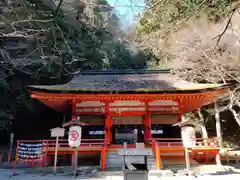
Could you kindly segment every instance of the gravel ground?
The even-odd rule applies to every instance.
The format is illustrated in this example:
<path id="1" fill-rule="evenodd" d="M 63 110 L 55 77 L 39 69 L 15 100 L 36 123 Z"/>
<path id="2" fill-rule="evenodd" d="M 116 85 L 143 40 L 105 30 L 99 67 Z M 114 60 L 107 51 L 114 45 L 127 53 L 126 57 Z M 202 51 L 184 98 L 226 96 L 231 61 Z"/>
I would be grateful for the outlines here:
<path id="1" fill-rule="evenodd" d="M 42 174 L 44 173 L 28 173 L 24 170 L 17 170 L 18 175 L 14 176 L 12 176 L 12 170 L 8 169 L 1 169 L 0 172 L 0 180 L 67 180 L 74 179 L 79 180 L 77 179 L 88 180 L 123 180 L 123 177 L 119 176 L 114 176 L 98 177 L 98 178 L 85 175 L 86 176 L 79 176 L 76 178 L 74 178 L 68 174 L 58 174 L 55 176 L 51 174 L 45 175 Z M 179 175 L 171 177 L 164 176 L 160 177 L 152 176 L 149 177 L 149 180 L 176 180 L 189 180 L 193 179 L 202 180 L 209 180 L 213 178 L 217 178 L 217 180 L 226 180 L 227 177 L 230 180 L 240 180 L 240 173 L 231 174 L 221 173 L 223 174 L 215 175 L 211 175 L 207 174 L 199 176 L 197 178 L 190 176 L 185 176 Z"/>

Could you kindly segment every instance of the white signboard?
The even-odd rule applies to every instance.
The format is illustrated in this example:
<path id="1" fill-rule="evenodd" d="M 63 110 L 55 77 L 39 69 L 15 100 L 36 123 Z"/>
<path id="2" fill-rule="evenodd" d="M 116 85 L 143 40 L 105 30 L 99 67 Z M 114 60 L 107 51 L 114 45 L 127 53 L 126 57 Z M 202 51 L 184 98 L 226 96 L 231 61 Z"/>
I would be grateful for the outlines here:
<path id="1" fill-rule="evenodd" d="M 194 127 L 188 126 L 183 126 L 185 127 L 181 127 L 181 132 L 183 144 L 185 148 L 194 148 L 196 145 L 196 138 L 195 131 Z"/>
<path id="2" fill-rule="evenodd" d="M 69 130 L 68 142 L 70 147 L 79 147 L 81 143 L 81 132 L 82 134 L 81 130 L 81 127 L 79 126 L 71 126 Z"/>
<path id="3" fill-rule="evenodd" d="M 51 137 L 64 137 L 65 128 L 64 130 L 64 128 L 56 127 L 58 128 L 54 128 L 50 130 L 51 132 Z"/>

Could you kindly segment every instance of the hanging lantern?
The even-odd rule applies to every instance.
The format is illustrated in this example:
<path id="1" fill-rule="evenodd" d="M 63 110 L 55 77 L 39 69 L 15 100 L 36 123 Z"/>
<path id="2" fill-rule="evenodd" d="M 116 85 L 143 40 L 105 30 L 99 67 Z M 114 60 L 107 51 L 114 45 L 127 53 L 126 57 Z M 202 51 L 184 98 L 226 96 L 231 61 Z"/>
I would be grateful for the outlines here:
<path id="1" fill-rule="evenodd" d="M 80 146 L 81 142 L 81 137 L 82 131 L 80 126 L 71 126 L 69 129 L 69 133 L 68 140 L 69 146 L 75 148 Z"/>

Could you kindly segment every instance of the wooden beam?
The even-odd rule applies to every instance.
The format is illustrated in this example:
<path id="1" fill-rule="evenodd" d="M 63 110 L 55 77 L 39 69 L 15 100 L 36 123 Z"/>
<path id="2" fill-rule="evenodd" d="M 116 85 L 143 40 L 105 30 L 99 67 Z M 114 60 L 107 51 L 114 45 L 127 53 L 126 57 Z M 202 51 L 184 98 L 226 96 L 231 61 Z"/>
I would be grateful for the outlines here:
<path id="1" fill-rule="evenodd" d="M 183 98 L 179 98 L 178 100 L 179 108 L 179 122 L 183 121 L 182 120 L 182 114 L 184 110 L 184 106 L 183 103 L 184 99 Z"/>
<path id="2" fill-rule="evenodd" d="M 38 92 L 32 92 L 31 96 L 32 98 L 43 99 L 57 99 L 55 100 L 62 99 L 67 99 L 65 100 L 71 99 L 69 100 L 74 99 L 82 101 L 105 101 L 126 100 L 139 100 L 143 101 L 162 100 L 176 100 L 180 98 L 189 99 L 204 98 L 207 94 L 207 96 L 212 95 L 218 95 L 223 94 L 226 92 L 222 90 L 217 90 L 219 91 L 212 91 L 199 93 L 189 94 L 167 94 L 167 92 L 163 94 L 113 94 L 57 94 Z"/>
<path id="3" fill-rule="evenodd" d="M 72 100 L 79 101 L 99 101 L 103 102 L 122 101 L 142 101 L 144 102 L 158 100 L 181 100 L 181 112 L 177 111 L 173 113 L 179 114 L 187 112 L 190 112 L 197 109 L 202 106 L 210 103 L 213 102 L 216 97 L 224 94 L 228 91 L 224 90 L 215 90 L 213 91 L 208 91 L 196 93 L 188 93 L 170 94 L 166 94 L 169 92 L 167 92 L 160 94 L 106 94 L 70 94 L 61 94 L 47 93 L 35 91 L 31 91 L 31 94 L 32 98 L 36 98 L 38 99 L 49 106 L 49 102 L 60 101 Z M 157 113 L 161 113 L 163 112 L 157 111 L 156 112 Z M 99 115 L 99 112 L 95 113 Z M 138 114 L 139 112 L 134 111 Z M 155 109 L 151 109 L 155 111 Z M 92 112 L 88 112 L 86 113 L 90 113 Z M 82 115 L 82 112 L 78 112 L 81 113 Z M 152 110 L 151 113 L 153 112 Z"/>
<path id="4" fill-rule="evenodd" d="M 146 112 L 145 111 L 144 122 L 144 129 L 145 127 L 144 132 L 144 141 L 147 142 L 150 138 L 151 140 L 152 135 L 151 134 L 151 122 L 149 109 L 148 104 L 148 102 L 145 102 Z"/>
<path id="5" fill-rule="evenodd" d="M 105 136 L 105 140 L 109 140 L 110 144 L 112 141 L 112 129 L 111 131 L 112 127 L 112 121 L 110 112 L 109 107 L 109 102 L 106 102 L 105 107 L 105 134 L 104 132 Z"/>

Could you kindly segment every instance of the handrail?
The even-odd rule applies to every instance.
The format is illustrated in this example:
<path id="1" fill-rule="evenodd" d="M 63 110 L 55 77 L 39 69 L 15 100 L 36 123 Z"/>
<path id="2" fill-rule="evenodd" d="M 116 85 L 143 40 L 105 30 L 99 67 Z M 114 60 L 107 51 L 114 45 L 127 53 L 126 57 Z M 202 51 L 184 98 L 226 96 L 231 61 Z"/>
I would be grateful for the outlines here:
<path id="1" fill-rule="evenodd" d="M 51 141 L 55 141 L 55 139 L 51 139 L 45 140 L 47 139 L 43 139 L 41 140 L 18 140 L 16 141 L 23 142 L 36 142 Z M 106 139 L 81 139 L 81 141 L 103 141 Z M 60 141 L 64 141 L 67 139 L 59 139 L 59 143 Z"/>
<path id="2" fill-rule="evenodd" d="M 22 143 L 27 142 L 34 142 L 32 143 L 37 142 L 43 142 L 45 140 L 17 140 L 17 142 L 24 142 Z"/>
<path id="3" fill-rule="evenodd" d="M 156 143 L 161 148 L 184 148 L 183 143 L 181 138 L 151 138 L 150 144 L 151 142 L 152 146 L 155 146 Z M 218 138 L 196 138 L 196 148 L 209 147 L 218 147 Z M 161 142 L 164 141 L 171 141 L 169 140 L 174 141 L 178 141 L 176 142 Z"/>
<path id="4" fill-rule="evenodd" d="M 172 140 L 170 141 L 174 140 L 177 140 L 182 141 L 182 138 L 149 138 L 149 141 L 153 140 L 162 141 L 167 141 Z M 213 138 L 196 138 L 196 140 L 217 140 L 220 138 L 215 137 Z"/>
<path id="5" fill-rule="evenodd" d="M 104 146 L 104 144 L 108 143 L 109 144 L 105 139 L 83 139 L 82 138 L 81 143 L 79 148 L 96 148 L 100 148 Z M 51 139 L 49 140 L 17 140 L 18 143 L 43 143 L 46 151 L 48 151 L 50 147 L 51 148 L 55 148 L 56 144 L 56 140 Z M 58 143 L 59 145 L 59 147 L 65 147 L 63 148 L 69 147 L 68 140 L 66 139 L 60 139 Z"/>

